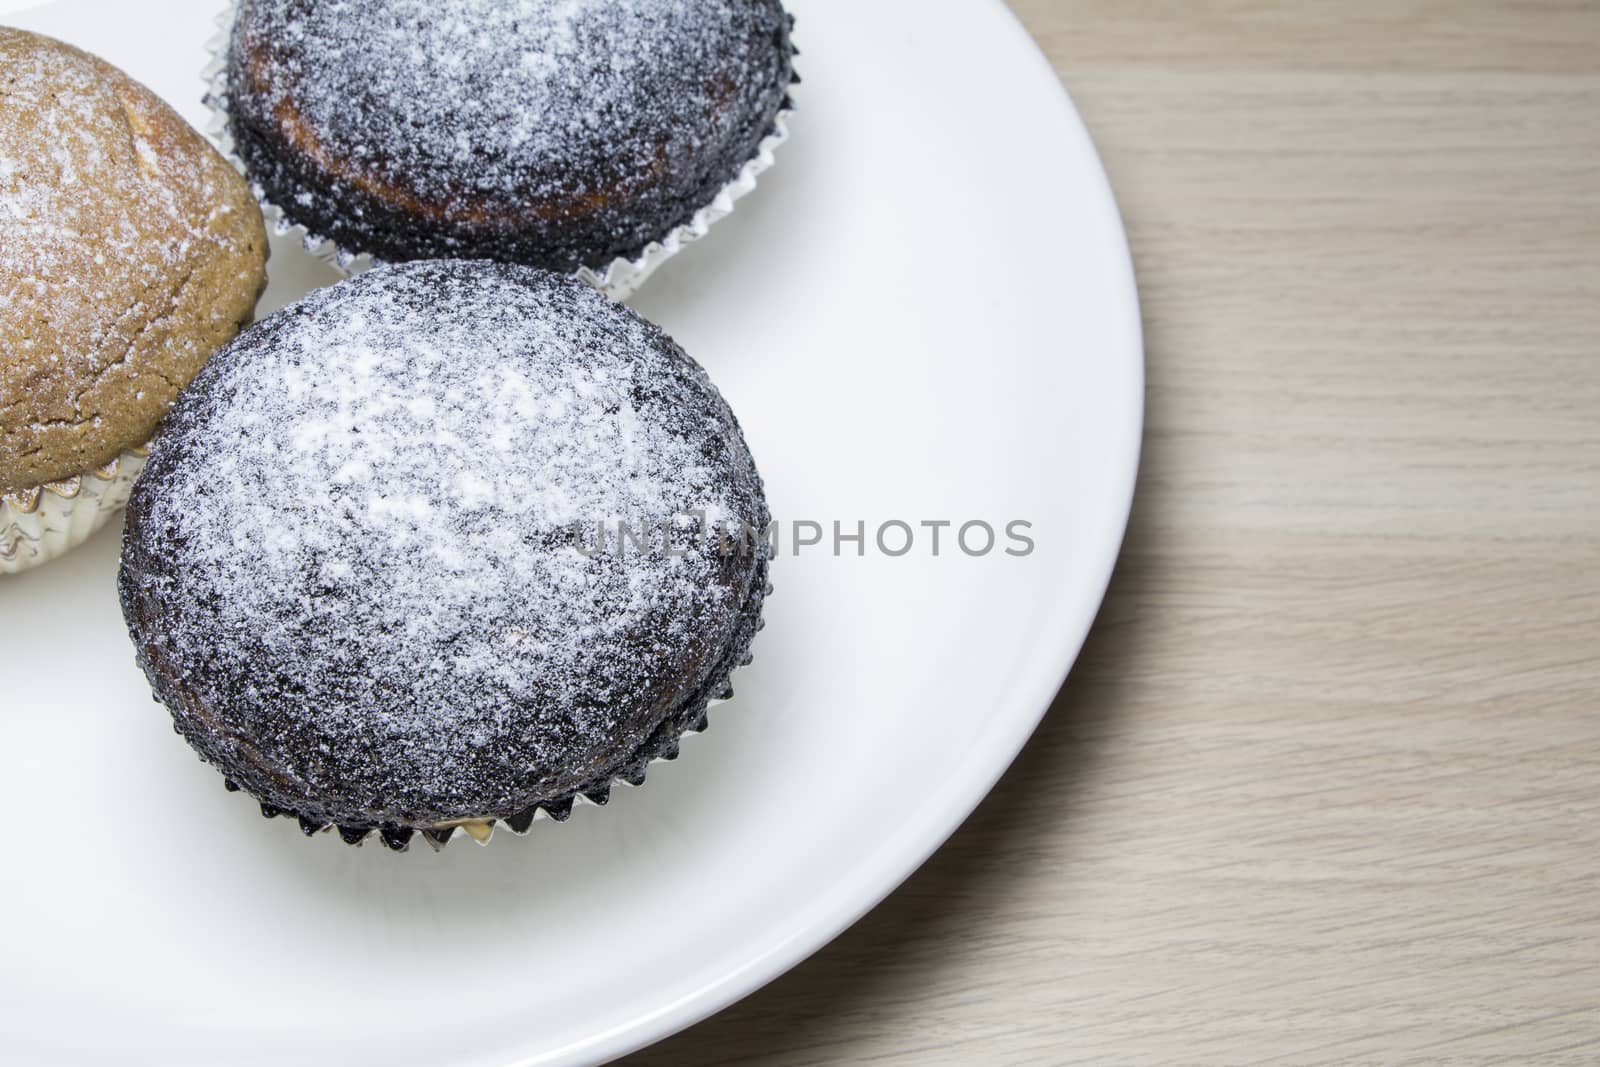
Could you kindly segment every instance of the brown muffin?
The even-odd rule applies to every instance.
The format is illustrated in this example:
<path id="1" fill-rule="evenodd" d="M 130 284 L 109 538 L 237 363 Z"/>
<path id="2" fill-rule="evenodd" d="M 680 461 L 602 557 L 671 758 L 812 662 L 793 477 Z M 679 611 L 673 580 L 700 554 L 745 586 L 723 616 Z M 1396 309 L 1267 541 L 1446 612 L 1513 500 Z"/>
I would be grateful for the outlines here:
<path id="1" fill-rule="evenodd" d="M 0 26 L 0 492 L 15 501 L 37 500 L 36 487 L 95 471 L 150 438 L 158 422 L 210 355 L 249 320 L 265 282 L 266 236 L 258 207 L 242 177 L 157 96 L 105 62 L 53 39 Z"/>

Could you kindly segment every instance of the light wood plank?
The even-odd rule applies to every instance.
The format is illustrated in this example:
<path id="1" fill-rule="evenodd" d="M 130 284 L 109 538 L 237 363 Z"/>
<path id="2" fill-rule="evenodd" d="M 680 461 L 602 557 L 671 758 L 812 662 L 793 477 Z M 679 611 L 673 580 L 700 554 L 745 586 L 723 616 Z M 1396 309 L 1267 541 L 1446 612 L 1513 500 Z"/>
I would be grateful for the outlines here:
<path id="1" fill-rule="evenodd" d="M 635 1064 L 1218 1064 L 1276 1063 L 1591 1064 L 1600 1060 L 1600 3 L 1016 0 L 1015 6 L 1050 52 L 1097 138 L 1122 201 L 1141 278 L 1149 345 L 1149 432 L 1140 499 L 1121 568 L 1090 646 L 1039 735 L 970 824 L 899 893 L 818 957 L 731 1011 L 630 1060 Z"/>

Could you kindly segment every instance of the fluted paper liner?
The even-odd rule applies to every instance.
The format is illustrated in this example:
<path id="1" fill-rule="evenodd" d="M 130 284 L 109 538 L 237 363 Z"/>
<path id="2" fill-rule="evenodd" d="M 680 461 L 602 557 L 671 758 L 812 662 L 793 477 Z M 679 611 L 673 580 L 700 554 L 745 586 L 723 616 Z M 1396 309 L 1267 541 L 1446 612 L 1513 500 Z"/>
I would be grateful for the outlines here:
<path id="1" fill-rule="evenodd" d="M 133 482 L 146 463 L 148 448 L 127 449 L 102 467 L 70 478 L 0 496 L 0 574 L 16 574 L 57 558 L 86 541 L 126 505 Z"/>

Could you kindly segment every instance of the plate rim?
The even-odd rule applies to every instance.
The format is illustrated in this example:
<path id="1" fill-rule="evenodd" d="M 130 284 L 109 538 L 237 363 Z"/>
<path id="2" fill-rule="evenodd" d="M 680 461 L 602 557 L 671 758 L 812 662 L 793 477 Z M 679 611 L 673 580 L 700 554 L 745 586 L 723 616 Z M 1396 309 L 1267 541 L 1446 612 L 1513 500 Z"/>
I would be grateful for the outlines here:
<path id="1" fill-rule="evenodd" d="M 858 866 L 852 876 L 836 880 L 834 891 L 804 911 L 796 929 L 734 969 L 695 990 L 609 1029 L 504 1063 L 503 1067 L 580 1067 L 611 1062 L 662 1042 L 728 1009 L 805 962 L 843 934 L 905 884 L 953 836 L 987 798 L 1037 730 L 1066 681 L 1101 610 L 1125 540 L 1137 488 L 1144 434 L 1146 362 L 1143 322 L 1135 268 L 1124 219 L 1100 152 L 1070 93 L 1041 46 L 1005 0 L 983 0 L 1009 27 L 1026 52 L 1056 86 L 1054 99 L 1075 141 L 1071 151 L 1084 157 L 1085 175 L 1099 190 L 1110 231 L 1107 249 L 1115 254 L 1105 269 L 1115 272 L 1121 307 L 1107 314 L 1108 321 L 1120 316 L 1128 340 L 1126 396 L 1106 400 L 1126 404 L 1127 443 L 1114 460 L 1119 495 L 1107 499 L 1106 520 L 1093 563 L 1083 567 L 1095 596 L 1061 610 L 1046 628 L 1060 653 L 1050 670 L 1041 670 L 1021 704 L 1034 710 L 1018 716 L 999 758 L 967 759 L 962 766 L 982 766 L 939 795 L 940 803 L 927 805 L 920 817 L 903 825 L 885 840 L 890 845 L 909 839 L 914 845 L 878 850 L 893 859 Z M 850 897 L 848 907 L 833 898 Z"/>

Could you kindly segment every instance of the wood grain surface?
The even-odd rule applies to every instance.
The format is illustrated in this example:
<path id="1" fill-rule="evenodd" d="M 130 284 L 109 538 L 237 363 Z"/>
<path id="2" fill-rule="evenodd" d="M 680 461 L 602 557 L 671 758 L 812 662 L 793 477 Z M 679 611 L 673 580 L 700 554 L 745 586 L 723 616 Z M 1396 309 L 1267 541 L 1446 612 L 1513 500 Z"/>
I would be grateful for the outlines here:
<path id="1" fill-rule="evenodd" d="M 1013 6 L 1049 53 L 1094 133 L 1121 199 L 1140 275 L 1148 334 L 1149 426 L 1140 495 L 1123 561 L 1096 632 L 1045 724 L 1003 784 L 945 849 L 883 906 L 808 963 L 733 1009 L 628 1061 L 635 1067 L 724 1064 L 1600 1064 L 1600 4 L 1589 0 L 1015 0 Z"/>

